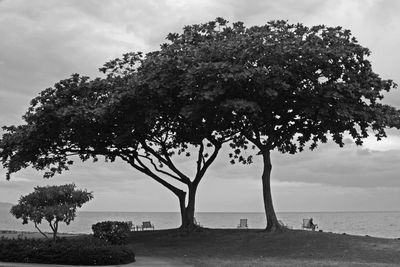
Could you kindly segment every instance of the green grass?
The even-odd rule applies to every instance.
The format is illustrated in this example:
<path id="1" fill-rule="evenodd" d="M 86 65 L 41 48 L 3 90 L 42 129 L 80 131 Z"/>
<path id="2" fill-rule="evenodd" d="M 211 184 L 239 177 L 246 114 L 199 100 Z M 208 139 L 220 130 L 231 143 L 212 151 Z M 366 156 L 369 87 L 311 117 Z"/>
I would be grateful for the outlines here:
<path id="1" fill-rule="evenodd" d="M 169 259 L 177 263 L 184 263 L 196 266 L 400 266 L 400 240 L 376 238 L 307 231 L 291 230 L 281 233 L 268 233 L 260 230 L 214 229 L 203 229 L 188 235 L 172 229 L 155 231 L 132 232 L 129 239 L 129 244 L 133 249 L 138 257 L 143 256 L 149 256 Z"/>
<path id="2" fill-rule="evenodd" d="M 261 230 L 251 229 L 247 230 L 231 229 L 205 229 L 189 234 L 183 233 L 176 229 L 165 230 L 130 232 L 127 247 L 133 250 L 138 259 L 137 265 L 140 265 L 140 257 L 148 257 L 148 261 L 152 262 L 152 257 L 155 257 L 155 262 L 164 262 L 170 266 L 224 266 L 228 267 L 263 266 L 316 266 L 342 266 L 359 267 L 364 266 L 389 267 L 400 266 L 400 240 L 355 236 L 329 233 L 295 230 L 291 230 L 281 233 L 268 233 Z M 86 236 L 76 236 L 72 238 L 85 240 Z"/>

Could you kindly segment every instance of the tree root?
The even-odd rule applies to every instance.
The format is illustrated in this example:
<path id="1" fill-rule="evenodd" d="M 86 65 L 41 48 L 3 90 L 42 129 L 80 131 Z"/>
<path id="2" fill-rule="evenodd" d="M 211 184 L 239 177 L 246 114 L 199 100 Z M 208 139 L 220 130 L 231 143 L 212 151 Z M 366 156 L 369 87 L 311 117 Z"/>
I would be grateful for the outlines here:
<path id="1" fill-rule="evenodd" d="M 279 225 L 275 225 L 275 224 L 271 226 L 267 226 L 264 230 L 264 232 L 278 233 L 287 232 L 291 230 L 287 227 L 283 225 L 277 224 Z"/>

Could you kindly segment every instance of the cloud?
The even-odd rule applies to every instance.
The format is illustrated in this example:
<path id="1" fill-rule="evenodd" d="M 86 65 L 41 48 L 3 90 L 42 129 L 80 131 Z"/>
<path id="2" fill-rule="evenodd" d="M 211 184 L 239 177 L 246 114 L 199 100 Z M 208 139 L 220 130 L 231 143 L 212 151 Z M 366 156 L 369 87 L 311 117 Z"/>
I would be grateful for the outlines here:
<path id="1" fill-rule="evenodd" d="M 400 181 L 397 177 L 400 172 L 400 139 L 398 135 L 391 135 L 382 141 L 378 142 L 371 138 L 367 139 L 366 146 L 357 146 L 348 139 L 342 149 L 331 140 L 326 144 L 321 144 L 314 151 L 306 150 L 300 153 L 294 155 L 286 154 L 282 154 L 276 151 L 271 154 L 273 167 L 271 176 L 273 181 L 283 182 L 316 184 L 343 187 L 362 188 L 384 187 L 388 188 L 392 187 L 396 187 L 400 188 Z M 263 168 L 261 156 L 255 156 L 253 165 L 245 165 L 239 164 L 231 165 L 227 156 L 229 149 L 224 147 L 217 160 L 211 167 L 207 174 L 207 177 L 226 179 L 253 179 L 260 180 Z"/>
<path id="2" fill-rule="evenodd" d="M 1 124 L 13 124 L 21 122 L 20 117 L 25 111 L 30 100 L 42 90 L 51 86 L 59 80 L 67 78 L 73 73 L 78 73 L 91 76 L 99 76 L 98 68 L 107 61 L 130 51 L 142 51 L 146 52 L 157 49 L 169 32 L 181 31 L 183 25 L 201 22 L 201 14 L 191 15 L 196 8 L 207 8 L 211 2 L 200 1 L 189 4 L 182 2 L 176 4 L 172 1 L 117 1 L 113 2 L 105 1 L 71 1 L 63 2 L 45 1 L 35 2 L 17 0 L 6 1 L 0 10 L 0 30 L 2 37 L 0 44 L 0 62 L 0 93 L 2 107 Z M 210 6 L 210 20 L 216 16 Z M 174 13 L 180 14 L 178 19 L 170 19 Z"/>
<path id="3" fill-rule="evenodd" d="M 286 181 L 300 181 L 310 183 L 318 183 L 337 186 L 350 187 L 400 187 L 400 182 L 398 178 L 398 174 L 400 170 L 398 163 L 400 160 L 400 150 L 377 151 L 351 145 L 341 148 L 336 148 L 334 144 L 328 144 L 316 151 L 312 152 L 307 151 L 302 153 L 305 155 L 282 155 L 276 154 L 275 161 L 277 165 L 274 170 L 274 177 L 279 180 Z"/>
<path id="4" fill-rule="evenodd" d="M 325 7 L 328 1 L 317 0 L 299 1 L 292 0 L 274 1 L 260 1 L 256 0 L 244 1 L 233 1 L 226 0 L 222 1 L 219 1 L 219 6 L 224 7 L 229 10 L 231 10 L 232 16 L 229 16 L 236 20 L 243 21 L 252 24 L 263 24 L 271 20 L 289 20 L 292 22 L 303 22 L 317 14 L 319 14 Z"/>
<path id="5" fill-rule="evenodd" d="M 400 38 L 394 38 L 400 23 L 392 23 L 388 29 L 375 21 L 383 19 L 387 10 L 394 10 L 397 2 L 391 0 L 389 4 L 378 1 L 323 1 L 319 0 L 297 1 L 290 0 L 280 1 L 260 1 L 254 0 L 250 2 L 236 1 L 135 1 L 134 5 L 131 1 L 70 1 L 59 3 L 48 1 L 35 2 L 15 0 L 5 2 L 0 10 L 0 31 L 2 35 L 0 51 L 8 51 L 0 56 L 0 92 L 17 93 L 22 96 L 16 105 L 7 109 L 0 119 L 8 123 L 16 122 L 14 113 L 19 115 L 30 99 L 46 88 L 76 72 L 92 76 L 99 76 L 97 69 L 106 61 L 129 51 L 150 51 L 158 48 L 168 33 L 181 31 L 183 25 L 204 22 L 221 15 L 231 21 L 243 20 L 249 25 L 262 24 L 271 19 L 288 19 L 292 22 L 303 22 L 310 24 L 326 23 L 331 26 L 340 24 L 354 30 L 356 36 L 360 36 L 366 46 L 377 46 L 373 51 L 374 66 L 387 77 L 400 80 L 395 64 L 400 58 L 396 52 Z M 396 93 L 387 98 L 390 103 L 400 103 L 400 94 Z M 390 21 L 398 19 L 391 11 Z M 16 103 L 16 98 L 8 102 Z M 205 9 L 208 12 L 197 12 Z M 373 35 L 370 27 L 374 29 Z"/>

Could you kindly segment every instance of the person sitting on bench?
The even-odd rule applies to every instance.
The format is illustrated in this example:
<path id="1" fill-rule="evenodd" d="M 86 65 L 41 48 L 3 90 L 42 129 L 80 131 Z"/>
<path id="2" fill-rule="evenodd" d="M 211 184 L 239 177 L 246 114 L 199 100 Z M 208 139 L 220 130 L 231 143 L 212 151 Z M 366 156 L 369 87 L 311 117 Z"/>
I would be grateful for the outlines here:
<path id="1" fill-rule="evenodd" d="M 317 225 L 313 223 L 313 218 L 310 218 L 309 223 L 309 227 L 314 231 L 317 226 Z"/>

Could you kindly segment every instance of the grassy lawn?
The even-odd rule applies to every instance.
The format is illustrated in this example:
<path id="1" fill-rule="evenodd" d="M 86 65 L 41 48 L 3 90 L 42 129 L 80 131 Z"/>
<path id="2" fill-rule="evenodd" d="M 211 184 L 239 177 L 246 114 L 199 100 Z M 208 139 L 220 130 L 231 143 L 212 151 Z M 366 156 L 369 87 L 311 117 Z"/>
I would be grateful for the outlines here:
<path id="1" fill-rule="evenodd" d="M 345 235 L 329 233 L 295 230 L 291 230 L 281 233 L 268 233 L 254 229 L 249 230 L 227 229 L 203 229 L 188 235 L 182 233 L 175 229 L 163 230 L 136 232 L 132 232 L 129 241 L 137 256 L 150 256 L 169 259 L 177 263 L 183 263 L 198 266 L 400 266 L 400 240 Z"/>

